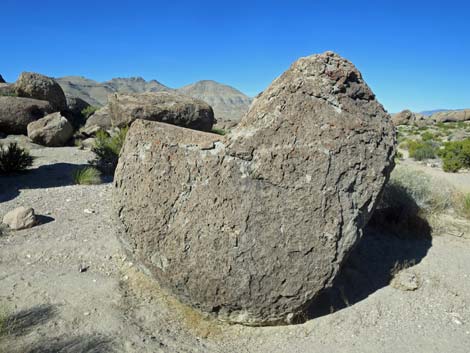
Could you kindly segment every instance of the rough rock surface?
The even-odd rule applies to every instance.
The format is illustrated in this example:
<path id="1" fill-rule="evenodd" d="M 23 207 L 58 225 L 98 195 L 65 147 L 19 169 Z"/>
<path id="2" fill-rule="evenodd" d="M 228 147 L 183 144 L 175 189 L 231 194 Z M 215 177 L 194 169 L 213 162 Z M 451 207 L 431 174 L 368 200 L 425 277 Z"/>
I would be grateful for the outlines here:
<path id="1" fill-rule="evenodd" d="M 15 84 L 15 89 L 18 96 L 48 101 L 54 109 L 56 111 L 67 110 L 67 101 L 64 92 L 58 83 L 54 79 L 37 73 L 23 72 L 19 77 Z"/>
<path id="2" fill-rule="evenodd" d="M 470 109 L 466 109 L 464 110 L 439 112 L 432 115 L 432 118 L 437 122 L 454 122 L 469 121 L 470 119 Z"/>
<path id="3" fill-rule="evenodd" d="M 216 314 L 219 319 L 251 325 L 261 325 L 290 322 L 324 289 L 330 286 L 346 256 L 359 239 L 393 166 L 395 135 L 391 120 L 362 78 L 361 74 L 350 62 L 331 52 L 300 59 L 255 100 L 248 113 L 232 133 L 224 137 L 144 120 L 135 121 L 130 128 L 115 176 L 115 206 L 126 230 L 122 235 L 123 243 L 142 266 L 179 299 L 205 312 Z"/>
<path id="4" fill-rule="evenodd" d="M 106 106 L 101 108 L 91 115 L 87 120 L 85 126 L 85 128 L 91 128 L 89 127 L 97 126 L 101 128 L 106 130 L 111 128 L 112 127 L 111 122 L 110 112 L 108 106 Z"/>
<path id="5" fill-rule="evenodd" d="M 63 146 L 70 140 L 73 135 L 74 129 L 68 120 L 62 116 L 60 112 L 56 112 L 38 120 L 30 123 L 27 127 L 28 136 L 33 142 L 44 146 L 55 147 Z"/>
<path id="6" fill-rule="evenodd" d="M 67 109 L 75 115 L 79 116 L 83 110 L 91 106 L 89 103 L 82 99 L 77 97 L 67 96 Z"/>
<path id="7" fill-rule="evenodd" d="M 205 102 L 186 96 L 170 92 L 148 92 L 146 93 L 134 94 L 118 93 L 110 95 L 108 99 L 112 125 L 119 127 L 127 126 L 135 120 L 139 119 L 155 121 L 159 121 L 193 129 L 205 131 L 210 131 L 214 123 L 214 114 L 212 108 Z"/>
<path id="8" fill-rule="evenodd" d="M 34 226 L 37 222 L 36 216 L 34 210 L 31 208 L 26 208 L 21 206 L 9 212 L 5 215 L 3 219 L 3 223 L 7 225 L 14 230 L 18 230 L 30 228 Z"/>
<path id="9" fill-rule="evenodd" d="M 6 96 L 0 96 L 0 131 L 9 134 L 26 134 L 28 124 L 43 117 L 47 114 L 52 112 L 54 110 L 48 102 L 34 99 L 16 97 Z"/>

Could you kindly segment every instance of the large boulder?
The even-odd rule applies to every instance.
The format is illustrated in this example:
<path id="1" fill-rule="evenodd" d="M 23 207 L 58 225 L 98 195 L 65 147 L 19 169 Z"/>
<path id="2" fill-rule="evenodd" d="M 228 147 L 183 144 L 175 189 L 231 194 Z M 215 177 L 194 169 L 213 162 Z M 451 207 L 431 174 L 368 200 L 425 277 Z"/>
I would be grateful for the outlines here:
<path id="1" fill-rule="evenodd" d="M 87 129 L 94 127 L 98 127 L 104 130 L 108 130 L 112 127 L 109 107 L 108 106 L 104 106 L 95 112 L 86 120 L 85 127 Z"/>
<path id="2" fill-rule="evenodd" d="M 43 117 L 47 114 L 52 112 L 53 109 L 49 102 L 33 99 L 8 96 L 0 96 L 0 131 L 7 134 L 26 134 L 28 124 Z"/>
<path id="3" fill-rule="evenodd" d="M 457 122 L 470 121 L 470 109 L 464 109 L 466 110 L 447 111 L 439 112 L 432 115 L 432 118 L 437 122 Z"/>
<path id="4" fill-rule="evenodd" d="M 136 120 L 129 130 L 115 175 L 115 206 L 124 229 L 121 239 L 136 261 L 182 301 L 203 311 L 217 315 L 219 319 L 251 325 L 260 325 L 290 322 L 323 290 L 331 285 L 341 265 L 360 237 L 394 165 L 395 133 L 389 116 L 364 81 L 360 73 L 350 62 L 331 52 L 301 58 L 256 99 L 247 114 L 231 134 L 222 136 L 144 120 Z"/>
<path id="5" fill-rule="evenodd" d="M 197 99 L 171 92 L 149 92 L 145 93 L 117 93 L 109 95 L 108 102 L 110 110 L 111 121 L 113 126 L 122 127 L 127 126 L 137 119 L 165 122 L 176 125 L 204 131 L 210 131 L 214 123 L 214 114 L 212 108 L 206 103 Z"/>
<path id="6" fill-rule="evenodd" d="M 27 72 L 22 72 L 15 84 L 15 89 L 18 96 L 21 97 L 31 98 L 48 101 L 54 109 L 56 111 L 67 110 L 67 102 L 66 97 L 61 87 L 54 79 L 40 74 Z"/>
<path id="7" fill-rule="evenodd" d="M 409 110 L 404 110 L 399 113 L 394 114 L 391 116 L 393 125 L 395 126 L 404 125 L 415 125 L 420 127 L 432 124 L 435 122 L 433 118 L 417 113 L 412 112 Z"/>
<path id="8" fill-rule="evenodd" d="M 73 135 L 74 131 L 73 127 L 67 119 L 62 116 L 60 112 L 56 112 L 38 120 L 30 123 L 27 127 L 28 136 L 33 142 L 44 146 L 53 147 L 58 147 L 63 146 L 70 140 Z"/>

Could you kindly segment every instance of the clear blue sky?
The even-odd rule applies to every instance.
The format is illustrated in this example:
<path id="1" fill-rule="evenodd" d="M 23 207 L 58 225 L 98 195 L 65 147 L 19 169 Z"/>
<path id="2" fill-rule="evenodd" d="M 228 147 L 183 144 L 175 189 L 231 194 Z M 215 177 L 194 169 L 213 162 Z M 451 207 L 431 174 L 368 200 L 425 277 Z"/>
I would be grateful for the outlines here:
<path id="1" fill-rule="evenodd" d="M 0 36 L 0 73 L 9 81 L 14 81 L 21 71 L 35 71 L 51 76 L 80 75 L 101 81 L 116 77 L 141 76 L 147 79 L 156 79 L 171 87 L 178 87 L 202 79 L 211 79 L 232 85 L 250 95 L 257 94 L 299 57 L 330 50 L 335 51 L 352 61 L 362 72 L 366 80 L 387 109 L 393 113 L 407 107 L 416 111 L 438 108 L 470 108 L 470 6 L 467 1 L 401 1 L 371 1 L 313 1 L 288 0 L 280 1 L 192 1 L 46 0 L 0 0 L 1 31 Z"/>

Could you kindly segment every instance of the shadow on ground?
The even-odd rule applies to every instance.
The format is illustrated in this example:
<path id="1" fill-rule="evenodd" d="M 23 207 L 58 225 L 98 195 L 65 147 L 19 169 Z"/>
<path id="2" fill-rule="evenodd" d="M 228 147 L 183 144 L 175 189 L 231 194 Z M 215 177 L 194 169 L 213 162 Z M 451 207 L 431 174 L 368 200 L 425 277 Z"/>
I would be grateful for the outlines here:
<path id="1" fill-rule="evenodd" d="M 58 312 L 57 307 L 50 305 L 40 305 L 32 308 L 20 311 L 7 317 L 5 324 L 4 331 L 9 341 L 8 350 L 4 352 L 14 353 L 18 352 L 25 353 L 106 353 L 115 351 L 111 340 L 110 339 L 100 335 L 78 336 L 74 337 L 66 336 L 61 336 L 54 338 L 44 338 L 31 344 L 25 344 L 21 342 L 20 338 L 40 328 L 40 326 L 44 325 L 57 316 Z"/>
<path id="2" fill-rule="evenodd" d="M 432 245 L 431 228 L 425 220 L 417 216 L 407 219 L 404 225 L 401 219 L 399 223 L 388 218 L 388 214 L 378 211 L 365 229 L 362 239 L 350 255 L 335 280 L 332 287 L 324 291 L 309 307 L 307 311 L 307 320 L 323 316 L 352 305 L 366 298 L 377 290 L 386 286 L 390 283 L 394 269 L 405 267 L 419 263 L 426 255 Z"/>
<path id="3" fill-rule="evenodd" d="M 36 168 L 30 169 L 22 173 L 6 176 L 0 176 L 0 202 L 3 202 L 11 200 L 17 197 L 22 189 L 36 189 L 57 187 L 71 185 L 73 182 L 72 176 L 73 172 L 88 165 L 84 164 L 80 165 L 67 163 L 54 163 L 56 164 L 43 165 Z"/>

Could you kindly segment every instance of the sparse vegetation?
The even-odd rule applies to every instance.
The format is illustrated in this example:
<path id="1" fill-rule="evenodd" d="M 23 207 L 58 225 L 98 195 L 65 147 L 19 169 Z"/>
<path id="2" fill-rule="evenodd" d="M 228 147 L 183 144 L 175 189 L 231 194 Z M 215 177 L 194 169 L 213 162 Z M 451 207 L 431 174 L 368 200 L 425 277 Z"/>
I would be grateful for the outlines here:
<path id="1" fill-rule="evenodd" d="M 77 170 L 73 173 L 73 179 L 75 183 L 75 184 L 84 185 L 93 185 L 101 183 L 101 172 L 95 168 L 93 167 L 84 167 L 84 168 Z"/>
<path id="2" fill-rule="evenodd" d="M 460 193 L 455 196 L 455 209 L 459 215 L 463 216 L 465 218 L 470 219 L 470 193 L 464 194 Z"/>
<path id="3" fill-rule="evenodd" d="M 436 158 L 436 154 L 438 149 L 438 145 L 434 141 L 430 140 L 424 142 L 411 140 L 408 143 L 409 156 L 414 159 L 418 161 L 428 159 L 432 159 Z"/>
<path id="4" fill-rule="evenodd" d="M 212 128 L 211 132 L 216 134 L 221 135 L 223 136 L 227 134 L 227 131 L 223 130 L 225 129 L 216 128 Z"/>
<path id="5" fill-rule="evenodd" d="M 8 174 L 22 171 L 31 166 L 33 162 L 34 158 L 30 155 L 28 151 L 18 146 L 14 141 L 7 146 L 0 146 L 0 173 L 4 174 Z"/>
<path id="6" fill-rule="evenodd" d="M 15 92 L 0 92 L 0 96 L 13 97 L 18 97 L 18 94 Z"/>
<path id="7" fill-rule="evenodd" d="M 96 155 L 97 157 L 90 163 L 105 175 L 113 175 L 117 165 L 120 152 L 125 140 L 128 128 L 123 128 L 111 135 L 106 132 L 101 130 L 97 132 L 94 147 L 93 145 L 92 150 Z"/>
<path id="8" fill-rule="evenodd" d="M 443 149 L 439 151 L 439 155 L 442 159 L 443 163 L 443 170 L 447 172 L 457 172 L 463 168 L 470 168 L 470 139 L 468 138 L 464 140 L 460 141 L 445 142 Z"/>
<path id="9" fill-rule="evenodd" d="M 99 109 L 99 107 L 92 106 L 88 106 L 88 107 L 82 110 L 81 113 L 81 114 L 85 120 L 87 119 Z"/>

